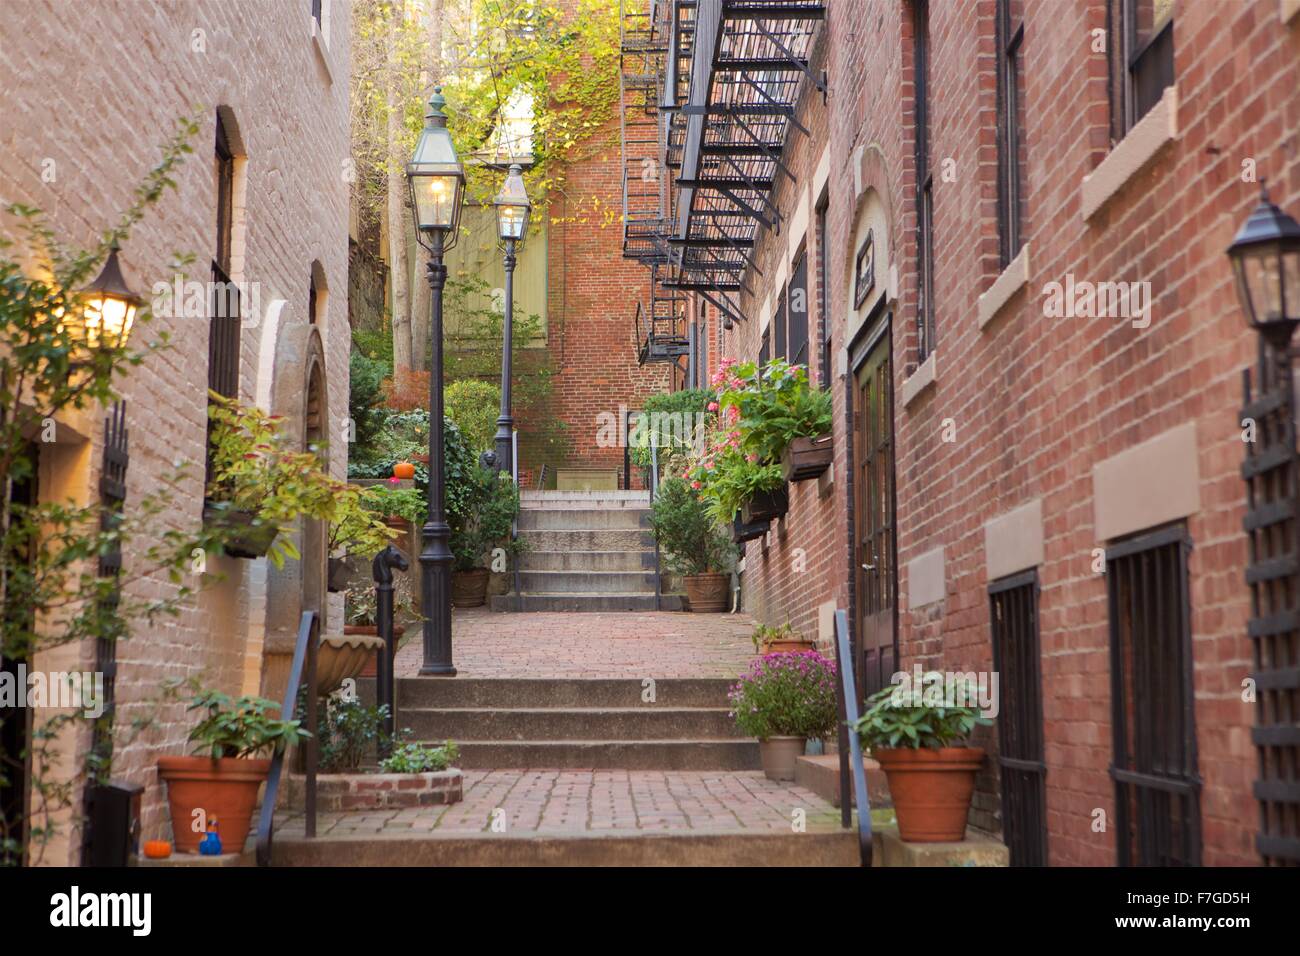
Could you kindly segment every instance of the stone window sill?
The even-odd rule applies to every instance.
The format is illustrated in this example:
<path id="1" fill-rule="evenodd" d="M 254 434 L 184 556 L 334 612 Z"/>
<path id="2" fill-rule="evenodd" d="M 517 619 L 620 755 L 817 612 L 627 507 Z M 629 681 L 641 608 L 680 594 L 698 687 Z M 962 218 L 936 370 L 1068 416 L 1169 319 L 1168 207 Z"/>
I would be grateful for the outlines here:
<path id="1" fill-rule="evenodd" d="M 1177 87 L 1169 86 L 1161 98 L 1112 150 L 1097 168 L 1083 179 L 1081 185 L 1081 202 L 1084 221 L 1089 220 L 1167 144 L 1177 138 Z"/>
<path id="2" fill-rule="evenodd" d="M 325 76 L 328 84 L 333 85 L 333 71 L 331 67 L 328 48 L 321 32 L 321 28 L 314 18 L 311 18 L 311 37 L 314 50 L 319 61 L 324 70 Z"/>
<path id="3" fill-rule="evenodd" d="M 1028 282 L 1029 270 L 1029 245 L 1027 241 L 1016 256 L 1007 266 L 986 292 L 980 295 L 978 301 L 978 317 L 979 327 L 982 331 L 996 316 L 1006 303 Z"/>
<path id="4" fill-rule="evenodd" d="M 932 351 L 925 360 L 903 383 L 903 407 L 908 407 L 917 397 L 934 384 L 937 378 L 936 361 L 937 352 Z"/>

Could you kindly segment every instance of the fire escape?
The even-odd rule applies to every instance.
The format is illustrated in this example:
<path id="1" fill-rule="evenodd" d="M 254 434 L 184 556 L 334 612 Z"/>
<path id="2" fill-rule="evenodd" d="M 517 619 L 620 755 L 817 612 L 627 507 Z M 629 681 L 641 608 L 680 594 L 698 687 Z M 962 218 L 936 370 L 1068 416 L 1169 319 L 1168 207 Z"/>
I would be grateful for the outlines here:
<path id="1" fill-rule="evenodd" d="M 825 0 L 652 0 L 646 12 L 623 14 L 624 163 L 624 256 L 644 262 L 651 270 L 650 305 L 637 305 L 636 330 L 640 361 L 675 361 L 690 350 L 685 317 L 685 296 L 690 293 L 719 310 L 725 327 L 746 319 L 738 303 L 749 270 L 761 276 L 752 256 L 759 227 L 780 231 L 782 219 L 770 196 L 780 178 L 795 179 L 780 157 L 791 128 L 808 135 L 793 113 L 803 84 L 809 82 L 825 95 L 825 77 L 814 73 L 808 62 L 816 30 L 825 13 Z"/>

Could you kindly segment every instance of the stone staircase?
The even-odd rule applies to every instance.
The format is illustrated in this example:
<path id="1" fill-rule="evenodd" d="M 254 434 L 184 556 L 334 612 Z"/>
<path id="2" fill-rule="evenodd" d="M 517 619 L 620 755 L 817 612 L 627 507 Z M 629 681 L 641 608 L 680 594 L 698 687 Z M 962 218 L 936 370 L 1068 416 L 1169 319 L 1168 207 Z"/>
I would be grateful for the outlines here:
<path id="1" fill-rule="evenodd" d="M 523 491 L 521 497 L 520 536 L 526 548 L 520 557 L 519 594 L 493 595 L 490 606 L 496 611 L 656 611 L 655 548 L 649 529 L 650 508 L 646 491 Z M 658 610 L 681 610 L 680 595 L 661 595 Z"/>
<path id="2" fill-rule="evenodd" d="M 458 765 L 464 769 L 505 768 L 667 770 L 758 770 L 760 765 L 757 741 L 739 737 L 728 714 L 726 692 L 732 682 L 726 679 L 656 679 L 654 703 L 642 702 L 643 686 L 639 679 L 453 679 L 401 678 L 397 687 L 400 726 L 412 730 L 412 739 L 427 742 L 455 739 L 462 753 Z"/>

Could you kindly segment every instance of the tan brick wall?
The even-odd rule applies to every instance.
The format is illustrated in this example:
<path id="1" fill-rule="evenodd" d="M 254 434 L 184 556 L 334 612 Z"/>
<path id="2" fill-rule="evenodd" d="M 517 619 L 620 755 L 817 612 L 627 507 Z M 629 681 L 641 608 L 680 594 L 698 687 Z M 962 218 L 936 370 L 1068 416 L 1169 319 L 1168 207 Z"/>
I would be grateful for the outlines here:
<path id="1" fill-rule="evenodd" d="M 213 148 L 216 108 L 228 107 L 238 127 L 238 152 L 246 156 L 242 217 L 236 216 L 235 278 L 259 285 L 261 311 L 283 298 L 280 327 L 305 323 L 311 263 L 319 259 L 329 288 L 320 322 L 326 355 L 332 469 L 342 476 L 347 458 L 341 432 L 347 412 L 347 206 L 349 7 L 343 0 L 329 0 L 328 46 L 313 39 L 309 5 L 271 0 L 161 4 L 116 0 L 92 4 L 58 0 L 16 4 L 7 9 L 0 60 L 5 119 L 0 128 L 0 197 L 44 208 L 61 239 L 86 246 L 131 200 L 131 190 L 154 162 L 177 117 L 199 111 L 202 129 L 175 183 L 126 243 L 121 256 L 130 282 L 146 296 L 155 282 L 171 282 L 170 258 L 178 253 L 195 255 L 190 277 L 207 282 L 216 228 Z M 113 776 L 149 785 L 144 806 L 144 837 L 162 836 L 168 827 L 164 795 L 153 768 L 158 755 L 181 752 L 190 722 L 180 705 L 162 709 L 150 729 L 129 741 L 128 725 L 145 715 L 162 679 L 195 675 L 231 693 L 241 689 L 246 641 L 263 571 L 250 562 L 219 558 L 212 569 L 227 576 L 178 617 L 139 627 L 118 647 L 118 746 Z M 173 344 L 123 380 L 131 438 L 128 502 L 147 493 L 182 460 L 193 464 L 168 522 L 191 529 L 200 521 L 206 405 L 207 319 L 177 318 L 142 327 L 141 336 L 167 330 Z M 241 393 L 246 402 L 256 397 L 263 324 L 248 320 L 242 334 Z M 172 589 L 164 579 L 134 584 L 137 597 L 162 596 Z M 54 181 L 41 181 L 46 159 L 53 161 Z M 271 589 L 264 601 L 294 600 Z M 139 556 L 127 554 L 127 574 Z"/>

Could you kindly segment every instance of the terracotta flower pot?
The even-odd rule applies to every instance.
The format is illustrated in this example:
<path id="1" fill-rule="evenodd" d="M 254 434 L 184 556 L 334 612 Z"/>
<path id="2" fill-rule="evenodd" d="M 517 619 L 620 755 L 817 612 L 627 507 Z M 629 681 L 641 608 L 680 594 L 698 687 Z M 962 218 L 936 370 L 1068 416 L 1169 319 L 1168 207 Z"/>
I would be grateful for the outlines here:
<path id="1" fill-rule="evenodd" d="M 804 754 L 805 738 L 796 736 L 774 736 L 760 741 L 760 754 L 761 764 L 765 774 L 769 779 L 786 781 L 795 779 L 796 759 Z"/>
<path id="2" fill-rule="evenodd" d="M 452 575 L 451 602 L 453 607 L 466 608 L 483 606 L 486 602 L 490 571 L 485 568 L 476 568 L 466 571 L 454 571 Z"/>
<path id="3" fill-rule="evenodd" d="M 260 786 L 267 778 L 271 765 L 271 759 L 231 758 L 212 759 L 207 757 L 172 756 L 159 758 L 158 765 L 160 778 L 166 782 L 176 852 L 196 854 L 204 833 L 193 831 L 194 810 L 201 809 L 207 822 L 216 817 L 224 853 L 242 853 L 249 832 L 251 819 Z"/>
<path id="4" fill-rule="evenodd" d="M 895 810 L 900 838 L 909 842 L 955 842 L 963 840 L 977 771 L 984 761 L 984 749 L 973 747 L 949 747 L 936 749 L 874 748 L 871 753 L 886 773 Z"/>
<path id="5" fill-rule="evenodd" d="M 761 654 L 792 652 L 802 652 L 816 650 L 815 642 L 799 639 L 763 641 Z"/>
<path id="6" fill-rule="evenodd" d="M 688 575 L 683 578 L 691 612 L 704 613 L 715 613 L 727 610 L 730 587 L 730 575 L 723 573 L 708 573 L 696 575 Z"/>

